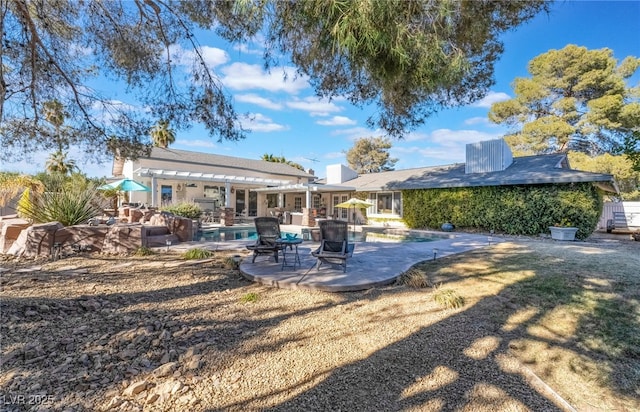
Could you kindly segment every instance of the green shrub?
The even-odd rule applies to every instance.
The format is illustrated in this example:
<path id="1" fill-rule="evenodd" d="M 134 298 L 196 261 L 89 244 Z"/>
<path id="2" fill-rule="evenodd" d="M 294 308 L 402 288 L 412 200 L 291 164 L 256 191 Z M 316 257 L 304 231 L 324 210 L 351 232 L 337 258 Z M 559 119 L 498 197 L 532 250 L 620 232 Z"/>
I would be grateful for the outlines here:
<path id="1" fill-rule="evenodd" d="M 205 259 L 210 257 L 213 256 L 213 252 L 210 251 L 205 249 L 198 248 L 194 248 L 187 251 L 182 254 L 183 258 L 188 260 L 199 259 Z"/>
<path id="2" fill-rule="evenodd" d="M 201 215 L 203 211 L 197 204 L 190 202 L 182 202 L 178 203 L 164 207 L 162 210 L 173 214 L 179 216 L 191 219 L 198 219 Z"/>
<path id="3" fill-rule="evenodd" d="M 253 291 L 242 296 L 240 300 L 244 303 L 253 303 L 259 300 L 259 295 Z"/>
<path id="4" fill-rule="evenodd" d="M 403 214 L 406 225 L 411 228 L 426 228 L 439 229 L 444 222 L 450 222 L 459 228 L 476 229 L 516 235 L 536 235 L 549 232 L 548 227 L 562 221 L 569 221 L 573 226 L 578 227 L 577 239 L 586 239 L 595 229 L 602 210 L 602 194 L 590 183 L 570 184 L 503 186 L 440 189 L 416 189 L 403 191 Z"/>
<path id="5" fill-rule="evenodd" d="M 156 253 L 151 249 L 147 247 L 142 246 L 137 249 L 134 254 L 136 256 L 146 256 L 155 255 Z"/>

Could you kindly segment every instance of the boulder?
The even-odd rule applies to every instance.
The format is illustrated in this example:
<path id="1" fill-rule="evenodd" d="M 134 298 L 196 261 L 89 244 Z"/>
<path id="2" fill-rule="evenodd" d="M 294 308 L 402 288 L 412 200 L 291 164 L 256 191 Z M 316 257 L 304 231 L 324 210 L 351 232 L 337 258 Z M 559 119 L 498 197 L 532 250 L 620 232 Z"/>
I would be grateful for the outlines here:
<path id="1" fill-rule="evenodd" d="M 11 246 L 18 238 L 21 232 L 25 229 L 30 226 L 29 222 L 25 220 L 17 218 L 11 218 L 3 217 L 0 221 L 0 254 L 3 254 L 7 252 Z"/>
<path id="2" fill-rule="evenodd" d="M 70 253 L 78 249 L 94 252 L 102 252 L 106 235 L 109 230 L 109 226 L 103 225 L 94 226 L 86 225 L 76 225 L 62 228 L 55 232 L 54 243 L 60 243 L 64 253 Z"/>
<path id="3" fill-rule="evenodd" d="M 105 253 L 121 254 L 119 253 L 130 253 L 142 246 L 142 233 L 144 226 L 138 223 L 139 224 L 118 224 L 110 226 L 105 236 L 104 245 L 102 251 Z"/>
<path id="4" fill-rule="evenodd" d="M 56 231 L 64 226 L 58 222 L 49 222 L 51 223 L 37 224 L 29 227 L 21 231 L 19 236 L 9 249 L 7 253 L 13 255 L 21 257 L 28 257 L 51 256 Z"/>

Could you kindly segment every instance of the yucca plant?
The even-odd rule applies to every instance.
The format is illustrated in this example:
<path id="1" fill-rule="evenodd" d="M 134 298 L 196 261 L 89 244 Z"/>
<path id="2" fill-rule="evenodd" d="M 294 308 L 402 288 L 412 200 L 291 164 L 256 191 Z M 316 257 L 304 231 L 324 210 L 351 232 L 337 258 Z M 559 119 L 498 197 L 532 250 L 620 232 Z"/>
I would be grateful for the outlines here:
<path id="1" fill-rule="evenodd" d="M 67 226 L 85 223 L 89 219 L 101 213 L 104 206 L 105 200 L 98 192 L 94 184 L 78 177 L 69 178 L 59 174 L 49 175 L 44 184 L 45 188 L 41 193 L 27 188 L 23 193 L 17 205 L 17 210 L 20 216 L 35 223 L 43 223 L 55 221 Z"/>

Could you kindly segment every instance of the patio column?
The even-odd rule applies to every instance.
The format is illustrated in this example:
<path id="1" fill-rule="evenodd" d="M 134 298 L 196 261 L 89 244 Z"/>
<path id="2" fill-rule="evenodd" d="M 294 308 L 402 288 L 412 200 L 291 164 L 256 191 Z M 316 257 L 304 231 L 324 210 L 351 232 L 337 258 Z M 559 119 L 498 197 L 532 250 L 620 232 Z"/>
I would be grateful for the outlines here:
<path id="1" fill-rule="evenodd" d="M 229 181 L 225 181 L 225 208 L 231 208 L 231 184 Z"/>
<path id="2" fill-rule="evenodd" d="M 158 193 L 157 186 L 157 177 L 153 175 L 151 177 L 151 207 L 156 207 L 157 205 L 157 191 Z"/>
<path id="3" fill-rule="evenodd" d="M 283 199 L 283 193 L 281 192 L 278 193 L 277 206 L 279 208 L 284 208 Z"/>
<path id="4" fill-rule="evenodd" d="M 310 209 L 312 208 L 311 199 L 311 192 L 309 187 L 307 185 L 306 194 L 306 200 L 305 198 L 306 203 L 306 207 Z"/>

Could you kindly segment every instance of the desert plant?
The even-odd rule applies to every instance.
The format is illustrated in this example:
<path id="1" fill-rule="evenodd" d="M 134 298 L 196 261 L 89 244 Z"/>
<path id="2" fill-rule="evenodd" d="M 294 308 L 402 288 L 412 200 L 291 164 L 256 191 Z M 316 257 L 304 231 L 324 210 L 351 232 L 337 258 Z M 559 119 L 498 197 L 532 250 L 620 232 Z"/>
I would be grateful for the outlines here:
<path id="1" fill-rule="evenodd" d="M 202 214 L 202 209 L 196 204 L 192 202 L 181 202 L 169 206 L 163 207 L 163 211 L 171 213 L 175 215 L 191 219 L 198 219 Z"/>
<path id="2" fill-rule="evenodd" d="M 434 300 L 439 304 L 444 307 L 448 309 L 454 309 L 459 308 L 463 306 L 465 302 L 463 297 L 458 294 L 455 290 L 451 289 L 442 289 L 440 284 L 439 286 L 434 287 Z"/>
<path id="3" fill-rule="evenodd" d="M 247 293 L 240 298 L 241 302 L 246 303 L 253 303 L 259 300 L 259 296 L 258 293 L 252 292 L 248 292 L 250 293 Z"/>
<path id="4" fill-rule="evenodd" d="M 44 190 L 44 186 L 41 181 L 36 179 L 31 176 L 10 172 L 0 172 L 0 207 L 6 206 L 9 202 L 23 192 L 28 188 L 33 191 L 37 192 L 41 192 Z"/>
<path id="5" fill-rule="evenodd" d="M 182 258 L 187 260 L 200 259 L 205 259 L 210 257 L 213 256 L 213 252 L 210 251 L 205 249 L 198 248 L 194 248 L 187 251 L 182 254 Z"/>
<path id="6" fill-rule="evenodd" d="M 225 258 L 224 263 L 225 268 L 230 269 L 238 269 L 240 264 L 238 257 L 239 256 L 229 256 Z"/>
<path id="7" fill-rule="evenodd" d="M 417 289 L 429 287 L 430 285 L 426 273 L 414 268 L 412 268 L 401 274 L 398 279 L 398 283 Z"/>
<path id="8" fill-rule="evenodd" d="M 147 247 L 143 246 L 137 249 L 134 254 L 136 256 L 146 256 L 155 255 L 156 253 L 151 249 Z"/>
<path id="9" fill-rule="evenodd" d="M 43 223 L 56 221 L 65 226 L 80 224 L 101 213 L 105 203 L 104 199 L 98 192 L 95 184 L 77 175 L 69 177 L 59 174 L 54 174 L 47 177 L 43 183 L 45 188 L 42 192 L 26 189 L 23 193 L 17 205 L 17 210 L 20 216 L 35 223 Z"/>

